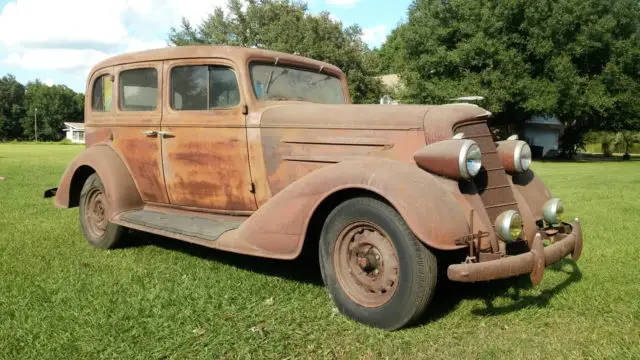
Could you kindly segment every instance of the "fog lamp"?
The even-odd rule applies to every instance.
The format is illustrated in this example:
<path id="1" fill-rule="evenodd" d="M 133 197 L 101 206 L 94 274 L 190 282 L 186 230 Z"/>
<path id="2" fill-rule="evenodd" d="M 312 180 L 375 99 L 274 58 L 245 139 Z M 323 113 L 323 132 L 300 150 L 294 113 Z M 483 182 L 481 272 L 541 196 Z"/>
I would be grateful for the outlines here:
<path id="1" fill-rule="evenodd" d="M 543 217 L 546 222 L 552 225 L 557 224 L 561 222 L 561 216 L 564 211 L 563 204 L 561 200 L 557 198 L 552 198 L 545 203 L 543 207 Z"/>
<path id="2" fill-rule="evenodd" d="M 507 241 L 515 241 L 521 236 L 522 232 L 522 219 L 520 215 L 514 210 L 508 210 L 503 213 L 496 219 L 495 226 L 496 231 L 498 235 L 502 240 Z"/>

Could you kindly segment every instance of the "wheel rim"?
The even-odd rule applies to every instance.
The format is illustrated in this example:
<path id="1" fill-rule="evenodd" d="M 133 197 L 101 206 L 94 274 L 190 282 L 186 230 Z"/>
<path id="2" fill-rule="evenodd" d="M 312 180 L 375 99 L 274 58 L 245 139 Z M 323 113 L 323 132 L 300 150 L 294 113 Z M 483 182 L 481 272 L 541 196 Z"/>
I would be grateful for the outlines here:
<path id="1" fill-rule="evenodd" d="M 84 212 L 85 222 L 87 225 L 88 232 L 94 237 L 100 237 L 105 233 L 107 225 L 106 212 L 107 212 L 105 195 L 102 190 L 93 188 L 86 196 L 86 204 Z"/>
<path id="2" fill-rule="evenodd" d="M 376 225 L 368 222 L 357 222 L 348 226 L 338 235 L 333 252 L 333 265 L 336 272 L 337 279 L 342 288 L 351 299 L 360 305 L 366 307 L 378 307 L 383 305 L 391 299 L 397 289 L 399 274 L 399 262 L 397 252 L 389 236 Z"/>

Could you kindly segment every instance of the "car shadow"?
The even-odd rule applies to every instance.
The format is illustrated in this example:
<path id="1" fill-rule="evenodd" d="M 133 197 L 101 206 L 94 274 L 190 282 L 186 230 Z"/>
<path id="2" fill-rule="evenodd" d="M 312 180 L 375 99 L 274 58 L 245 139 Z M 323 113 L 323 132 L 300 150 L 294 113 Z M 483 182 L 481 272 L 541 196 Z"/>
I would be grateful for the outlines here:
<path id="1" fill-rule="evenodd" d="M 546 268 L 546 272 L 560 272 L 568 275 L 564 280 L 551 288 L 542 290 L 539 295 L 529 295 L 521 293 L 534 286 L 527 275 L 511 278 L 479 283 L 462 283 L 450 281 L 446 277 L 446 265 L 440 271 L 438 284 L 433 299 L 424 315 L 414 326 L 421 326 L 445 317 L 456 308 L 465 299 L 483 299 L 484 307 L 471 310 L 473 314 L 481 316 L 495 316 L 515 312 L 530 307 L 547 307 L 552 298 L 572 284 L 582 279 L 582 274 L 576 263 L 566 258 L 555 264 Z M 171 251 L 176 251 L 210 261 L 218 262 L 235 268 L 317 286 L 323 286 L 316 250 L 305 247 L 300 257 L 289 261 L 262 258 L 232 253 L 142 232 L 131 231 L 121 249 L 149 246 L 154 246 Z M 495 299 L 509 297 L 514 301 L 507 306 L 494 306 Z M 565 270 L 568 265 L 571 270 Z"/>
<path id="2" fill-rule="evenodd" d="M 438 285 L 433 299 L 425 314 L 416 325 L 420 326 L 439 319 L 445 316 L 456 308 L 463 300 L 472 299 L 480 299 L 484 301 L 484 307 L 471 310 L 474 315 L 485 316 L 496 316 L 516 312 L 525 308 L 532 307 L 544 308 L 550 304 L 550 300 L 557 294 L 561 292 L 572 284 L 582 279 L 582 274 L 576 263 L 569 258 L 565 258 L 559 262 L 546 268 L 544 272 L 560 272 L 568 275 L 565 279 L 551 288 L 542 290 L 539 295 L 528 295 L 521 292 L 536 286 L 531 283 L 528 275 L 511 278 L 479 283 L 462 283 L 450 281 L 445 277 Z M 505 306 L 494 306 L 495 299 L 509 297 L 513 302 Z M 571 270 L 564 270 L 567 265 L 571 266 Z"/>
<path id="3" fill-rule="evenodd" d="M 150 246 L 158 247 L 166 250 L 179 252 L 206 260 L 218 262 L 232 267 L 265 275 L 278 277 L 290 280 L 319 286 L 323 286 L 320 270 L 317 258 L 312 249 L 303 249 L 303 253 L 297 258 L 293 260 L 278 260 L 238 254 L 206 247 L 157 235 L 131 230 L 119 248 L 123 249 Z"/>

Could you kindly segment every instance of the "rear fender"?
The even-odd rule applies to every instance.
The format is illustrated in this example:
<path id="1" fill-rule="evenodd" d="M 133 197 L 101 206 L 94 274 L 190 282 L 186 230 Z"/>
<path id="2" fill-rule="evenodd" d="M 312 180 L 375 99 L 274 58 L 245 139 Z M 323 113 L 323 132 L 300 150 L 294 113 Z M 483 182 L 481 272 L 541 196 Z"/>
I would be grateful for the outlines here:
<path id="1" fill-rule="evenodd" d="M 358 189 L 373 193 L 387 201 L 399 212 L 415 235 L 424 243 L 434 248 L 448 250 L 457 249 L 462 246 L 455 245 L 455 240 L 469 234 L 470 228 L 464 209 L 451 192 L 443 187 L 435 176 L 418 168 L 416 165 L 392 160 L 368 158 L 368 159 L 347 161 L 326 167 L 311 173 L 291 184 L 259 208 L 239 229 L 236 246 L 248 247 L 265 256 L 284 259 L 293 259 L 300 254 L 310 222 L 314 213 L 323 201 L 333 194 L 346 189 Z"/>
<path id="2" fill-rule="evenodd" d="M 80 195 L 81 190 L 87 178 L 95 172 L 103 182 L 109 204 L 108 218 L 110 219 L 121 212 L 142 207 L 143 203 L 138 191 L 128 169 L 116 151 L 107 143 L 91 146 L 74 158 L 63 175 L 57 190 L 55 201 L 56 206 L 60 208 L 71 208 L 79 205 Z"/>

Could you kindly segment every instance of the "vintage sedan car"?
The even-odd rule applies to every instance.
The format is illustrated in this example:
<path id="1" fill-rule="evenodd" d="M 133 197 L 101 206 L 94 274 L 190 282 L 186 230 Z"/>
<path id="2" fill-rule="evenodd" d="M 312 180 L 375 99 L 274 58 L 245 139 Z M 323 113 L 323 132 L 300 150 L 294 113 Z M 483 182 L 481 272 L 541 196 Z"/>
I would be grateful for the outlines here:
<path id="1" fill-rule="evenodd" d="M 474 282 L 529 274 L 533 283 L 541 281 L 545 267 L 571 254 L 576 261 L 581 254 L 582 236 L 579 221 L 562 222 L 563 202 L 554 197 L 530 168 L 530 146 L 514 137 L 496 143 L 486 123 L 491 113 L 470 103 L 433 106 L 352 105 L 344 72 L 329 64 L 289 54 L 246 48 L 204 46 L 168 48 L 113 57 L 96 65 L 90 73 L 86 91 L 86 149 L 71 162 L 58 185 L 55 202 L 61 208 L 79 207 L 81 229 L 91 246 L 104 249 L 116 246 L 128 227 L 225 251 L 277 259 L 295 259 L 304 248 L 318 248 L 319 266 L 330 297 L 341 312 L 358 321 L 381 328 L 397 329 L 417 320 L 429 305 L 438 279 L 438 256 L 444 253 L 461 255 L 446 271 L 452 281 Z"/>

